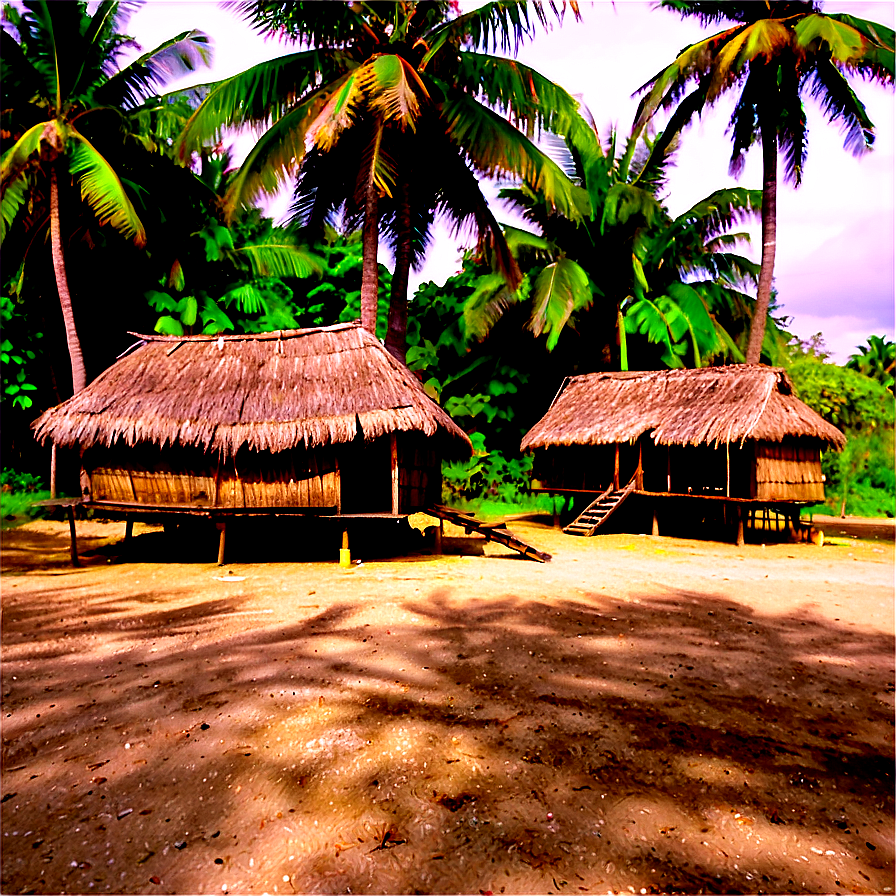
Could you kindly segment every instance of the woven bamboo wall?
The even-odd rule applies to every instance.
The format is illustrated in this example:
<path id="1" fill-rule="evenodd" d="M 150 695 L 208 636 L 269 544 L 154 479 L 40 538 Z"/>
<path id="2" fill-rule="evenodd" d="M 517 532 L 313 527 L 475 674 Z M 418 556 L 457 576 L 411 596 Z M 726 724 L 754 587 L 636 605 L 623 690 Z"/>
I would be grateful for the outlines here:
<path id="1" fill-rule="evenodd" d="M 780 443 L 759 442 L 756 447 L 756 465 L 755 469 L 756 499 L 765 500 L 824 501 L 823 477 L 821 467 L 820 448 L 815 441 L 790 439 Z"/>
<path id="2" fill-rule="evenodd" d="M 123 445 L 111 449 L 95 448 L 85 453 L 84 462 L 91 479 L 91 496 L 96 500 L 166 506 L 181 505 L 228 507 L 339 507 L 340 479 L 334 451 L 330 448 L 272 454 L 262 452 L 240 451 L 237 457 L 221 463 L 200 451 L 178 447 L 167 447 L 163 450 L 146 446 L 130 449 Z"/>
<path id="3" fill-rule="evenodd" d="M 441 468 L 440 459 L 432 440 L 421 434 L 415 433 L 398 433 L 399 486 L 399 513 L 411 513 L 416 512 L 441 501 Z"/>

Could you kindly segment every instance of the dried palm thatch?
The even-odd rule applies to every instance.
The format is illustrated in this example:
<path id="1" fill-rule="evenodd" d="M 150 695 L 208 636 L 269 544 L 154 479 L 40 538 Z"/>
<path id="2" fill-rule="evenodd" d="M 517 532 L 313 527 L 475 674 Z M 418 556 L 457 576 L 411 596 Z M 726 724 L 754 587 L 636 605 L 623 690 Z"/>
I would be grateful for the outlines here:
<path id="1" fill-rule="evenodd" d="M 327 327 L 249 335 L 173 337 L 167 336 L 139 336 L 144 344 L 118 361 L 81 392 L 41 416 L 33 425 L 38 439 L 78 447 L 146 444 L 194 446 L 228 457 L 244 447 L 257 451 L 278 452 L 300 446 L 307 448 L 353 441 L 359 434 L 367 441 L 395 432 L 415 431 L 439 439 L 444 456 L 468 457 L 472 450 L 469 439 L 442 409 L 428 397 L 415 377 L 356 322 Z"/>
<path id="2" fill-rule="evenodd" d="M 687 370 L 597 373 L 570 378 L 543 418 L 523 437 L 522 450 L 562 445 L 594 445 L 633 442 L 647 432 L 658 445 L 678 445 L 725 444 L 749 440 L 780 442 L 789 437 L 812 437 L 839 449 L 846 443 L 843 434 L 796 397 L 791 380 L 782 369 L 756 365 L 738 365 Z"/>

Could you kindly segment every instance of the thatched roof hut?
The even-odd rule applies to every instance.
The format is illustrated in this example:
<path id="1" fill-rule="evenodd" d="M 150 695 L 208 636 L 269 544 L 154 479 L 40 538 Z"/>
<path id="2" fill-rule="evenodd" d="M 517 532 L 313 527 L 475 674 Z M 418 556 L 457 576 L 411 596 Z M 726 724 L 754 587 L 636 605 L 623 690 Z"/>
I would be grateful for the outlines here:
<path id="1" fill-rule="evenodd" d="M 438 498 L 439 457 L 468 457 L 473 449 L 466 435 L 424 391 L 417 379 L 356 322 L 327 327 L 249 335 L 199 336 L 139 336 L 142 343 L 72 398 L 42 415 L 34 425 L 38 439 L 80 448 L 91 480 L 91 499 L 133 504 L 224 506 L 326 506 L 337 512 L 344 510 L 347 480 L 351 478 L 352 508 L 366 509 L 364 491 L 377 493 L 369 509 L 398 514 Z"/>
<path id="2" fill-rule="evenodd" d="M 591 445 L 633 442 L 646 433 L 658 445 L 692 445 L 742 443 L 749 439 L 779 443 L 790 437 L 809 437 L 839 449 L 846 443 L 843 434 L 795 396 L 792 382 L 784 370 L 760 365 L 738 365 L 721 367 L 638 372 L 610 372 L 571 377 L 543 418 L 524 436 L 522 450 L 560 445 Z"/>
<path id="3" fill-rule="evenodd" d="M 423 390 L 418 380 L 356 322 L 326 327 L 258 334 L 184 337 L 134 334 L 144 343 L 104 372 L 85 389 L 40 417 L 34 425 L 37 438 L 66 446 L 110 446 L 116 443 L 194 446 L 230 457 L 242 449 L 277 452 L 302 446 L 308 448 L 351 441 L 360 435 L 368 441 L 389 433 L 414 431 L 438 439 L 451 455 L 470 456 L 469 438 Z"/>
<path id="4" fill-rule="evenodd" d="M 547 452 L 550 462 L 541 457 L 541 478 L 559 486 L 574 483 L 582 490 L 598 490 L 613 481 L 637 475 L 639 489 L 684 494 L 714 494 L 773 500 L 823 500 L 820 450 L 825 447 L 843 448 L 845 436 L 795 396 L 792 382 L 784 370 L 760 365 L 735 366 L 657 371 L 596 373 L 569 378 L 542 419 L 523 438 L 521 449 Z M 596 460 L 599 446 L 616 446 L 615 456 Z"/>

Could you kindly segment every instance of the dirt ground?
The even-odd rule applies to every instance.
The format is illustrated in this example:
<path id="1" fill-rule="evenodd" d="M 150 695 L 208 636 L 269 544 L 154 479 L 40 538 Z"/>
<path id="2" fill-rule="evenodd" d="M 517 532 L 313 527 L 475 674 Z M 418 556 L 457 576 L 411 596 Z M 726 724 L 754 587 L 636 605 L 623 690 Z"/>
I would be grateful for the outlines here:
<path id="1" fill-rule="evenodd" d="M 446 538 L 447 555 L 366 561 L 346 570 L 319 553 L 301 562 L 260 562 L 249 548 L 220 568 L 188 532 L 174 539 L 138 524 L 128 557 L 121 556 L 122 523 L 79 522 L 85 567 L 69 567 L 67 524 L 41 521 L 4 533 L 2 560 L 2 893 L 893 893 L 894 883 L 894 527 L 830 529 L 826 544 L 732 544 L 634 535 L 571 538 L 540 522 L 522 520 L 510 529 L 555 558 L 540 565 L 474 538 Z M 302 555 L 302 538 L 280 547 Z"/>

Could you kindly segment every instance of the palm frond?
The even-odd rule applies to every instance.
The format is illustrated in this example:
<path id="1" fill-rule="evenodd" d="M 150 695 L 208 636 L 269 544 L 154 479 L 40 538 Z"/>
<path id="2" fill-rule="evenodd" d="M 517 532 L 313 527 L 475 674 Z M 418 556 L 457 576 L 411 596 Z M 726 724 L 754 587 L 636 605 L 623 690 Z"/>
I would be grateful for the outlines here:
<path id="1" fill-rule="evenodd" d="M 186 74 L 211 65 L 213 56 L 211 39 L 203 31 L 192 30 L 181 33 L 141 56 L 115 74 L 94 93 L 97 102 L 127 109 L 134 109 L 167 84 Z"/>
<path id="2" fill-rule="evenodd" d="M 456 47 L 464 45 L 474 50 L 482 50 L 507 54 L 516 54 L 521 44 L 536 34 L 538 25 L 549 31 L 550 21 L 547 10 L 551 11 L 560 23 L 563 19 L 567 3 L 550 0 L 544 3 L 525 0 L 502 0 L 502 2 L 488 2 L 477 8 L 439 26 L 426 36 L 430 48 L 421 63 L 421 69 L 425 68 L 431 59 L 448 43 Z M 576 19 L 580 18 L 577 1 L 568 3 Z"/>
<path id="3" fill-rule="evenodd" d="M 52 151 L 58 153 L 63 147 L 63 138 L 56 121 L 37 123 L 30 128 L 4 153 L 0 162 L 0 184 L 5 192 L 9 182 L 15 179 L 36 155 L 44 142 L 48 142 Z"/>
<path id="4" fill-rule="evenodd" d="M 83 199 L 89 204 L 101 225 L 109 224 L 141 248 L 146 242 L 145 230 L 118 176 L 104 157 L 78 132 L 72 129 L 70 133 L 70 152 L 69 169 L 78 181 Z"/>
<path id="5" fill-rule="evenodd" d="M 421 102 L 429 101 L 429 94 L 419 75 L 409 63 L 398 55 L 379 55 L 356 71 L 356 76 L 360 87 L 368 97 L 371 107 L 379 112 L 385 121 L 395 122 L 400 127 L 414 128 L 420 112 Z"/>
<path id="6" fill-rule="evenodd" d="M 176 148 L 180 158 L 185 161 L 192 152 L 203 146 L 218 143 L 227 128 L 249 123 L 265 125 L 286 115 L 322 85 L 326 85 L 340 74 L 344 77 L 347 71 L 340 64 L 345 54 L 326 55 L 314 49 L 281 57 L 263 62 L 233 77 L 208 85 L 208 94 L 191 118 L 178 141 Z"/>
<path id="7" fill-rule="evenodd" d="M 861 58 L 849 63 L 850 68 L 885 85 L 894 83 L 894 30 L 884 25 L 858 18 L 847 13 L 827 13 L 827 18 L 835 20 L 854 29 L 867 39 Z"/>
<path id="8" fill-rule="evenodd" d="M 861 155 L 871 147 L 874 141 L 874 125 L 867 114 L 864 105 L 859 99 L 842 73 L 830 61 L 822 61 L 813 69 L 807 84 L 810 95 L 819 102 L 825 115 L 830 121 L 841 125 L 845 135 L 844 145 L 854 155 Z"/>
<path id="9" fill-rule="evenodd" d="M 318 0 L 293 0 L 289 3 L 271 3 L 266 0 L 227 0 L 221 4 L 226 9 L 233 10 L 255 30 L 265 36 L 287 36 L 294 42 L 301 45 L 332 48 L 342 48 L 370 35 L 355 4 L 326 2 L 322 3 Z"/>
<path id="10" fill-rule="evenodd" d="M 327 94 L 322 91 L 313 95 L 273 123 L 258 140 L 231 181 L 226 194 L 224 203 L 227 213 L 231 216 L 238 208 L 251 206 L 260 194 L 274 196 L 295 172 L 305 153 L 305 138 L 308 128 L 328 98 Z"/>
<path id="11" fill-rule="evenodd" d="M 19 210 L 25 202 L 28 193 L 29 185 L 26 177 L 19 177 L 4 186 L 0 200 L 0 243 L 2 243 Z"/>
<path id="12" fill-rule="evenodd" d="M 499 273 L 493 272 L 480 276 L 474 283 L 475 288 L 472 294 L 465 300 L 463 308 L 463 318 L 465 334 L 471 339 L 482 340 L 503 315 L 507 308 L 519 300 L 519 293 L 509 287 L 505 277 Z"/>
<path id="13" fill-rule="evenodd" d="M 590 211 L 590 203 L 586 192 L 571 182 L 558 165 L 507 121 L 469 97 L 457 94 L 443 104 L 442 112 L 449 136 L 462 148 L 479 172 L 488 176 L 502 175 L 519 177 L 545 196 L 546 200 L 556 209 L 571 220 L 582 220 Z"/>
<path id="14" fill-rule="evenodd" d="M 593 152 L 597 139 L 594 129 L 582 115 L 579 102 L 561 87 L 532 68 L 515 60 L 464 51 L 459 54 L 456 86 L 473 96 L 477 96 L 500 114 L 504 115 L 531 139 L 539 137 L 545 131 L 565 138 L 578 151 Z"/>
<path id="15" fill-rule="evenodd" d="M 252 244 L 239 247 L 227 253 L 238 264 L 244 263 L 248 265 L 255 276 L 282 278 L 304 278 L 314 275 L 320 275 L 326 266 L 323 259 L 286 238 L 282 232 L 273 232 L 260 239 L 256 239 Z"/>

